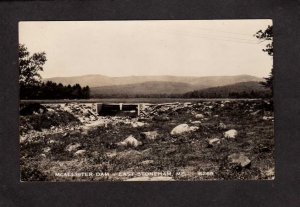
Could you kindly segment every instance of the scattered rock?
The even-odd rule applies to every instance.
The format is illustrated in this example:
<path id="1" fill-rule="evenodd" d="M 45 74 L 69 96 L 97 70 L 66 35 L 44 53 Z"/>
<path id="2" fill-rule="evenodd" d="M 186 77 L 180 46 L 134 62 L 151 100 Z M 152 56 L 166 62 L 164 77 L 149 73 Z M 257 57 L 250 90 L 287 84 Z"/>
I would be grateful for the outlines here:
<path id="1" fill-rule="evenodd" d="M 99 155 L 99 152 L 95 151 L 91 153 L 92 157 L 96 158 L 99 157 L 100 153 Z"/>
<path id="2" fill-rule="evenodd" d="M 82 135 L 87 135 L 90 130 L 91 127 L 87 126 L 82 126 L 84 127 L 80 128 L 80 131 Z"/>
<path id="3" fill-rule="evenodd" d="M 177 150 L 176 147 L 171 147 L 166 149 L 165 148 L 165 153 L 166 155 L 175 154 Z"/>
<path id="4" fill-rule="evenodd" d="M 82 115 L 86 117 L 88 117 L 92 114 L 90 114 L 90 110 L 82 110 Z"/>
<path id="5" fill-rule="evenodd" d="M 231 138 L 232 139 L 236 138 L 237 134 L 238 134 L 237 130 L 232 129 L 230 130 L 229 130 L 224 133 L 224 137 L 227 138 Z"/>
<path id="6" fill-rule="evenodd" d="M 223 123 L 221 122 L 218 126 L 219 129 L 227 129 L 227 126 Z"/>
<path id="7" fill-rule="evenodd" d="M 207 140 L 209 148 L 210 147 L 212 147 L 217 145 L 220 144 L 220 139 L 218 138 L 211 138 L 213 139 L 209 139 Z"/>
<path id="8" fill-rule="evenodd" d="M 275 169 L 273 168 L 269 168 L 271 169 L 266 170 L 264 174 L 266 175 L 264 176 L 268 179 L 272 179 L 271 180 L 275 179 Z"/>
<path id="9" fill-rule="evenodd" d="M 159 134 L 158 133 L 157 131 L 150 131 L 146 132 L 142 132 L 141 134 L 145 139 L 149 140 L 153 140 L 157 139 Z"/>
<path id="10" fill-rule="evenodd" d="M 51 148 L 49 147 L 47 147 L 43 149 L 43 152 L 47 153 L 51 151 Z"/>
<path id="11" fill-rule="evenodd" d="M 191 105 L 193 103 L 190 102 L 186 102 L 182 105 L 185 107 L 187 107 Z"/>
<path id="12" fill-rule="evenodd" d="M 199 129 L 199 127 L 193 126 L 191 126 L 191 127 L 186 124 L 181 124 L 179 125 L 172 129 L 174 130 L 171 131 L 171 135 L 177 135 L 182 134 L 187 132 L 191 132 L 195 131 Z"/>
<path id="13" fill-rule="evenodd" d="M 204 115 L 202 114 L 197 114 L 196 113 L 195 118 L 200 119 L 204 118 Z"/>
<path id="14" fill-rule="evenodd" d="M 195 124 L 200 125 L 201 123 L 201 121 L 191 121 L 192 124 Z"/>
<path id="15" fill-rule="evenodd" d="M 136 147 L 142 144 L 142 142 L 141 142 L 136 139 L 131 135 L 124 140 L 124 141 L 118 143 L 116 144 L 120 146 L 131 147 Z"/>
<path id="16" fill-rule="evenodd" d="M 142 122 L 134 122 L 130 125 L 132 125 L 132 127 L 136 128 L 138 127 L 142 127 L 146 124 Z"/>
<path id="17" fill-rule="evenodd" d="M 74 155 L 77 156 L 83 156 L 86 152 L 86 150 L 79 150 L 75 152 Z"/>
<path id="18" fill-rule="evenodd" d="M 81 144 L 77 143 L 73 144 L 69 144 L 66 148 L 66 152 L 67 151 L 71 152 L 77 150 L 80 146 L 81 148 Z"/>
<path id="19" fill-rule="evenodd" d="M 70 135 L 75 136 L 73 135 L 77 135 L 81 133 L 81 130 L 79 129 L 72 129 L 74 130 L 70 131 Z"/>
<path id="20" fill-rule="evenodd" d="M 112 158 L 117 156 L 117 152 L 115 151 L 111 151 L 113 152 L 107 152 L 106 155 L 108 158 Z"/>
<path id="21" fill-rule="evenodd" d="M 60 142 L 56 140 L 49 140 L 49 142 L 47 143 L 52 144 L 58 144 Z"/>
<path id="22" fill-rule="evenodd" d="M 92 122 L 93 121 L 97 120 L 97 118 L 93 116 L 89 116 L 89 118 Z"/>
<path id="23" fill-rule="evenodd" d="M 266 121 L 271 120 L 273 120 L 275 118 L 271 116 L 263 116 L 262 119 Z"/>
<path id="24" fill-rule="evenodd" d="M 228 158 L 230 163 L 235 164 L 236 164 L 241 167 L 246 167 L 250 165 L 251 163 L 250 159 L 248 157 L 241 153 L 235 153 L 228 156 Z"/>
<path id="25" fill-rule="evenodd" d="M 51 108 L 48 108 L 47 111 L 53 113 L 55 112 L 55 110 Z"/>
<path id="26" fill-rule="evenodd" d="M 154 160 L 145 160 L 140 163 L 143 165 L 147 165 L 155 163 L 154 162 Z"/>
<path id="27" fill-rule="evenodd" d="M 23 142 L 27 141 L 28 138 L 26 137 L 20 136 L 20 143 L 25 143 Z"/>

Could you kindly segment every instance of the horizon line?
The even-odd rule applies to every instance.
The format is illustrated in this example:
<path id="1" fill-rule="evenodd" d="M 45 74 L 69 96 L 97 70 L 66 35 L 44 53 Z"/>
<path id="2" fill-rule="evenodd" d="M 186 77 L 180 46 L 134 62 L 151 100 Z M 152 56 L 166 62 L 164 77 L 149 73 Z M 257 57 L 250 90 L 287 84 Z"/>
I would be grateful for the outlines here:
<path id="1" fill-rule="evenodd" d="M 60 78 L 67 78 L 76 77 L 93 76 L 102 76 L 112 78 L 132 77 L 160 77 L 164 76 L 177 77 L 193 77 L 197 78 L 206 77 L 222 77 L 239 76 L 251 76 L 259 78 L 265 78 L 259 76 L 246 74 L 230 75 L 213 75 L 201 76 L 197 76 L 189 75 L 191 76 L 183 75 L 136 75 L 118 76 L 111 76 L 99 74 L 86 74 L 84 75 L 63 76 L 56 76 L 44 78 L 42 76 L 42 79 Z"/>

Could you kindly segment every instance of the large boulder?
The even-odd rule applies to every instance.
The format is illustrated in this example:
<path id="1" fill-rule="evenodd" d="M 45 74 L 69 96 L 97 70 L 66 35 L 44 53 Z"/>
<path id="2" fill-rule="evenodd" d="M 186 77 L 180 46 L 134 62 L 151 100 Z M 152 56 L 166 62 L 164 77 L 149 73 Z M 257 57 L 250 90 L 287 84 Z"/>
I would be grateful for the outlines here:
<path id="1" fill-rule="evenodd" d="M 124 140 L 121 142 L 117 143 L 118 146 L 133 147 L 137 147 L 143 143 L 141 142 L 136 139 L 136 138 L 131 135 L 129 136 Z"/>
<path id="2" fill-rule="evenodd" d="M 229 130 L 224 133 L 224 137 L 226 138 L 235 139 L 238 133 L 237 130 L 233 129 L 232 129 L 230 130 Z"/>
<path id="3" fill-rule="evenodd" d="M 179 135 L 184 133 L 191 132 L 195 131 L 199 129 L 199 127 L 193 126 L 188 126 L 188 124 L 181 124 L 172 129 L 171 134 L 172 135 Z"/>
<path id="4" fill-rule="evenodd" d="M 230 155 L 229 154 L 228 159 L 231 164 L 234 164 L 244 168 L 244 167 L 248 167 L 251 163 L 250 159 L 242 153 L 235 153 Z"/>

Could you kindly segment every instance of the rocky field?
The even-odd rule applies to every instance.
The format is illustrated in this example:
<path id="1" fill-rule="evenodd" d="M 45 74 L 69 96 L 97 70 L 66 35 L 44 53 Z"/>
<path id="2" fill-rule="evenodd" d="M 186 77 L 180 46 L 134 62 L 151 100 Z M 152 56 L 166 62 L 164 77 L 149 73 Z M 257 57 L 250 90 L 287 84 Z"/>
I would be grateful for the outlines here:
<path id="1" fill-rule="evenodd" d="M 146 181 L 160 181 L 183 180 L 193 181 L 202 180 L 241 180 L 274 179 L 274 154 L 274 126 L 273 105 L 270 100 L 235 100 L 211 101 L 207 100 L 189 103 L 143 104 L 141 113 L 138 117 L 122 116 L 97 116 L 96 107 L 93 103 L 42 104 L 20 105 L 20 149 L 21 181 Z"/>

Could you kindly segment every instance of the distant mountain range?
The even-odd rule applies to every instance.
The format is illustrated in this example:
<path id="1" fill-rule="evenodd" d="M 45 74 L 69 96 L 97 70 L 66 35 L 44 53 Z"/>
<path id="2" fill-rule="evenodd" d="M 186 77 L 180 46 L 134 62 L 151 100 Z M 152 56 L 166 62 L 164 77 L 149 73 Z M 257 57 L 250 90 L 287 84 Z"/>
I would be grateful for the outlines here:
<path id="1" fill-rule="evenodd" d="M 204 77 L 182 76 L 136 76 L 116 77 L 112 77 L 100 75 L 84 75 L 86 76 L 63 77 L 56 77 L 52 78 L 44 79 L 44 81 L 52 81 L 57 83 L 61 83 L 65 85 L 73 85 L 77 83 L 83 86 L 88 85 L 91 89 L 91 95 L 104 94 L 180 94 L 192 91 L 215 87 L 230 85 L 243 82 L 258 82 L 264 79 L 253 76 L 248 75 L 226 76 L 210 76 Z"/>
<path id="2" fill-rule="evenodd" d="M 190 84 L 178 82 L 153 81 L 149 82 L 139 83 L 134 84 L 118 85 L 109 86 L 95 87 L 91 88 L 91 93 L 92 95 L 99 94 L 126 94 L 130 95 L 139 94 L 180 94 L 188 92 L 194 90 L 194 87 Z"/>

